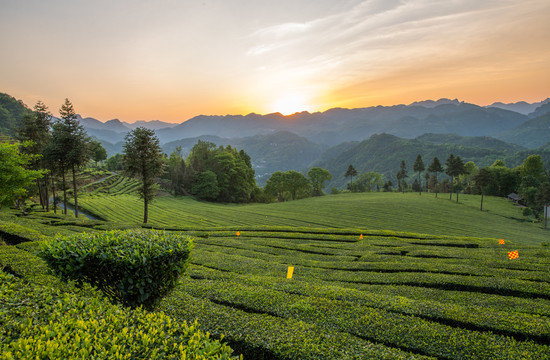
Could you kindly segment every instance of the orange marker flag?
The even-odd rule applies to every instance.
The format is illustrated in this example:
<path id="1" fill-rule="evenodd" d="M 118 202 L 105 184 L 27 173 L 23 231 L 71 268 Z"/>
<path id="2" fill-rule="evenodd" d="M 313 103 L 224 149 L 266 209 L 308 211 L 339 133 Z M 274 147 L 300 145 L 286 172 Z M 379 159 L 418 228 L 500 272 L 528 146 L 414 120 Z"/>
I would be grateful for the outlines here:
<path id="1" fill-rule="evenodd" d="M 359 239 L 361 239 L 362 241 L 363 237 L 363 233 L 362 235 L 361 233 Z"/>
<path id="2" fill-rule="evenodd" d="M 236 233 L 236 236 L 240 236 L 240 232 L 238 230 Z"/>
<path id="3" fill-rule="evenodd" d="M 499 239 L 499 244 L 502 244 L 500 245 L 504 244 L 505 244 L 505 243 L 504 239 Z"/>
<path id="4" fill-rule="evenodd" d="M 294 268 L 293 266 L 289 266 L 288 269 L 287 275 L 287 279 L 291 279 L 293 275 Z"/>
<path id="5" fill-rule="evenodd" d="M 518 251 L 511 251 L 513 252 L 509 252 L 508 255 L 510 260 L 515 259 L 517 259 L 519 256 Z"/>

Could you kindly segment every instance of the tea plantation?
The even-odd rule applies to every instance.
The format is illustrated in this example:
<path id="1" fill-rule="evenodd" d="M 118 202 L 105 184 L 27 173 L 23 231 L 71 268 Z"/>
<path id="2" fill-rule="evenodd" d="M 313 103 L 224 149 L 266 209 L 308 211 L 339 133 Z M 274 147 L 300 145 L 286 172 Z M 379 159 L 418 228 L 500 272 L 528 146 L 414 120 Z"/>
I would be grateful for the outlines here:
<path id="1" fill-rule="evenodd" d="M 246 359 L 550 359 L 550 261 L 549 232 L 522 218 L 517 209 L 503 199 L 490 198 L 486 204 L 488 211 L 479 212 L 479 198 L 463 196 L 459 205 L 442 196 L 437 200 L 432 194 L 347 194 L 275 204 L 225 205 L 202 203 L 186 198 L 160 197 L 150 208 L 151 225 L 139 224 L 142 203 L 131 193 L 107 194 L 96 188 L 96 194 L 81 195 L 83 209 L 104 219 L 91 221 L 36 211 L 25 217 L 5 210 L 0 212 L 0 235 L 5 241 L 0 247 L 0 269 L 15 276 L 18 281 L 35 286 L 47 286 L 79 296 L 85 296 L 48 274 L 46 264 L 35 255 L 42 241 L 58 233 L 71 234 L 121 228 L 158 228 L 185 234 L 195 239 L 189 267 L 174 290 L 158 304 L 153 314 L 161 314 L 178 323 L 199 324 L 201 331 L 227 344 Z M 508 254 L 518 250 L 518 258 L 511 260 Z M 292 278 L 287 278 L 289 266 L 294 268 Z"/>

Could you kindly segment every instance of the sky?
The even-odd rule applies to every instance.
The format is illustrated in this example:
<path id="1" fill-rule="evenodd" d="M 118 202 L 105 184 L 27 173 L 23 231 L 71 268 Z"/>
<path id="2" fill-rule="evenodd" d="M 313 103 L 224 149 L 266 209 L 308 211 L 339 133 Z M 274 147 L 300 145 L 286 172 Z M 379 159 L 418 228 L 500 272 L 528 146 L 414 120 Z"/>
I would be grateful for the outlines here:
<path id="1" fill-rule="evenodd" d="M 418 100 L 450 98 L 486 106 L 494 102 L 541 101 L 550 96 L 550 0 L 321 0 L 85 0 L 0 0 L 0 91 L 20 99 L 31 107 L 41 99 L 55 116 L 66 98 L 70 99 L 77 113 L 103 121 L 117 118 L 122 121 L 155 120 L 179 123 L 200 114 L 213 115 L 309 111 L 323 111 L 336 107 L 354 108 L 381 105 L 408 104 Z"/>

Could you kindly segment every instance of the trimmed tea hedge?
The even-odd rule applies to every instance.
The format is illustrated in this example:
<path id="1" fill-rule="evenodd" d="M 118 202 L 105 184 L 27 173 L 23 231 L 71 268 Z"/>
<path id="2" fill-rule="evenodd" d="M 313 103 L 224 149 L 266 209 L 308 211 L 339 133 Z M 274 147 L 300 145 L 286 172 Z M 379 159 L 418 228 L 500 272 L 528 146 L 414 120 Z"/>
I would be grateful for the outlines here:
<path id="1" fill-rule="evenodd" d="M 202 326 L 215 336 L 223 333 L 227 342 L 234 350 L 243 354 L 246 359 L 279 360 L 337 360 L 360 359 L 434 359 L 434 358 L 408 352 L 378 344 L 343 332 L 339 332 L 314 324 L 294 319 L 274 317 L 267 314 L 247 312 L 191 296 L 178 287 L 171 295 L 161 301 L 159 308 L 173 318 L 189 321 L 198 320 Z"/>
<path id="2" fill-rule="evenodd" d="M 44 242 L 42 250 L 39 255 L 46 261 L 55 274 L 64 279 L 74 280 L 78 282 L 88 282 L 102 290 L 114 301 L 130 307 L 143 306 L 152 307 L 174 287 L 180 274 L 184 272 L 192 246 L 192 240 L 180 234 L 158 231 L 137 230 L 115 231 L 95 233 L 85 233 L 67 237 L 61 236 L 49 241 Z"/>
<path id="3" fill-rule="evenodd" d="M 3 221 L 0 225 L 0 238 L 4 239 L 7 244 L 13 245 L 28 241 L 38 241 L 47 239 L 48 238 L 37 231 L 18 224 L 12 223 L 3 223 Z"/>
<path id="4" fill-rule="evenodd" d="M 88 298 L 62 292 L 55 288 L 23 283 L 21 280 L 0 271 L 0 359 L 84 359 L 88 358 L 103 359 L 233 359 L 231 348 L 217 340 L 210 339 L 209 334 L 200 331 L 197 323 L 188 324 L 180 321 L 175 321 L 163 313 L 148 313 L 141 309 L 129 310 L 96 297 Z"/>

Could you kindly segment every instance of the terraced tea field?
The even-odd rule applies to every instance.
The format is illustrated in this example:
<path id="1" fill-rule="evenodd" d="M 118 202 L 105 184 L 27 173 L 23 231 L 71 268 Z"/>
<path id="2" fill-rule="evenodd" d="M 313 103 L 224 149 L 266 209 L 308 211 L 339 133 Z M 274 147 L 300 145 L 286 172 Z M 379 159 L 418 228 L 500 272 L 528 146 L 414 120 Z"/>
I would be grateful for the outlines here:
<path id="1" fill-rule="evenodd" d="M 93 221 L 37 212 L 24 217 L 0 213 L 5 238 L 25 238 L 32 241 L 15 245 L 0 245 L 0 266 L 32 283 L 43 276 L 45 265 L 34 255 L 43 236 L 129 227 L 155 227 L 186 233 L 195 239 L 190 265 L 176 288 L 157 308 L 177 321 L 199 321 L 203 330 L 223 339 L 246 359 L 546 359 L 550 356 L 550 263 L 549 232 L 523 218 L 517 208 L 504 199 L 490 198 L 485 203 L 487 211 L 478 211 L 478 196 L 462 196 L 459 205 L 445 197 L 437 199 L 431 195 L 387 193 L 347 194 L 273 204 L 226 205 L 200 202 L 187 198 L 159 197 L 150 208 L 151 224 L 141 225 L 142 203 L 128 188 L 135 185 L 115 177 L 110 184 L 124 190 L 115 192 L 98 187 L 91 193 L 81 196 L 82 207 L 106 220 Z M 511 251 L 518 251 L 518 259 L 508 258 Z M 287 278 L 289 267 L 294 267 L 292 278 Z"/>
<path id="2" fill-rule="evenodd" d="M 442 235 L 504 238 L 527 244 L 540 244 L 550 240 L 549 232 L 543 230 L 540 223 L 533 223 L 523 216 L 520 209 L 506 199 L 486 196 L 483 212 L 479 210 L 479 196 L 469 195 L 461 195 L 459 204 L 448 199 L 447 194 L 442 194 L 437 200 L 433 194 L 418 195 L 413 193 L 364 193 L 332 195 L 282 203 L 264 204 L 219 204 L 197 201 L 187 197 L 176 198 L 169 196 L 158 197 L 149 207 L 149 221 L 152 226 L 159 228 L 200 228 L 256 226 L 295 226 L 300 227 L 377 229 Z M 81 196 L 80 207 L 92 214 L 113 222 L 140 224 L 143 217 L 143 202 L 131 193 L 110 194 L 88 195 Z"/>
<path id="3" fill-rule="evenodd" d="M 161 309 L 174 317 L 189 320 L 197 318 L 204 328 L 214 334 L 224 334 L 231 346 L 252 358 L 297 359 L 435 358 L 444 359 L 541 359 L 550 357 L 550 278 L 550 250 L 546 248 L 500 244 L 496 239 L 462 238 L 376 232 L 362 235 L 351 230 L 289 229 L 274 231 L 239 231 L 239 236 L 229 231 L 197 232 L 192 264 L 175 292 L 162 302 Z M 519 250 L 519 259 L 510 260 L 507 253 L 512 250 Z M 288 266 L 294 266 L 293 278 L 287 279 Z"/>

